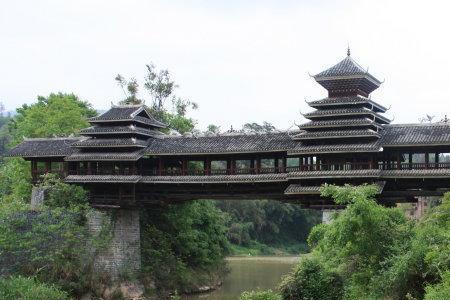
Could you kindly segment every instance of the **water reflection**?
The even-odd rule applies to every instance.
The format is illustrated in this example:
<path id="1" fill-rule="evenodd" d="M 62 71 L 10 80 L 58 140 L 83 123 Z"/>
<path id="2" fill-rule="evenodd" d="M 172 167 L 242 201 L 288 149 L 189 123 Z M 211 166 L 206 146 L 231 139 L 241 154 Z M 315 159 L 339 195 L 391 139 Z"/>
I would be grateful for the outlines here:
<path id="1" fill-rule="evenodd" d="M 233 257 L 228 259 L 228 263 L 231 271 L 225 279 L 221 288 L 211 293 L 183 297 L 183 299 L 194 300 L 202 299 L 213 300 L 236 300 L 243 291 L 260 289 L 263 290 L 276 288 L 280 281 L 281 277 L 289 272 L 298 260 L 298 257 Z"/>

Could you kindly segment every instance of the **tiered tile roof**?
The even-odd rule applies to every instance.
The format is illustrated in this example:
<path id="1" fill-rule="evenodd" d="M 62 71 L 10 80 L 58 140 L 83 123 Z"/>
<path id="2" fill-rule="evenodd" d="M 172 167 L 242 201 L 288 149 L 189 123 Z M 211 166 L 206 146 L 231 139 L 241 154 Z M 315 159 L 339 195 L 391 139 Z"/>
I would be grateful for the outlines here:
<path id="1" fill-rule="evenodd" d="M 382 150 L 379 140 L 382 136 L 383 125 L 391 123 L 389 119 L 382 115 L 388 109 L 368 98 L 369 94 L 382 83 L 371 75 L 352 59 L 349 54 L 346 58 L 334 66 L 314 76 L 315 80 L 328 90 L 329 96 L 320 100 L 308 102 L 308 104 L 317 110 L 302 115 L 311 121 L 298 127 L 303 131 L 293 138 L 299 141 L 294 149 L 288 151 L 291 155 L 306 154 L 314 154 L 347 152 L 377 152 Z"/>

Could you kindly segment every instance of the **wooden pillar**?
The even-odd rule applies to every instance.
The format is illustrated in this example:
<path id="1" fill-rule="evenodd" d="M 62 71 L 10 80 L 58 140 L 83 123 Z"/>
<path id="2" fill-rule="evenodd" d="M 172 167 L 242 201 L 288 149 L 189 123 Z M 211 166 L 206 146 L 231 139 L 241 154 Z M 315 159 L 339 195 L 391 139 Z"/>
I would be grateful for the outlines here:
<path id="1" fill-rule="evenodd" d="M 206 157 L 204 161 L 204 174 L 206 175 L 210 175 L 211 173 L 211 159 L 208 157 Z"/>
<path id="2" fill-rule="evenodd" d="M 182 158 L 182 175 L 187 175 L 187 160 L 186 158 Z"/>
<path id="3" fill-rule="evenodd" d="M 439 153 L 436 152 L 435 155 L 435 168 L 439 168 Z"/>
<path id="4" fill-rule="evenodd" d="M 261 173 L 261 158 L 259 157 L 257 157 L 256 162 L 256 168 L 255 172 L 256 171 L 255 173 L 257 174 Z"/>
<path id="5" fill-rule="evenodd" d="M 255 160 L 256 159 L 252 158 L 250 160 L 250 173 L 253 174 L 255 173 Z"/>
<path id="6" fill-rule="evenodd" d="M 45 163 L 45 173 L 49 173 L 51 169 L 51 162 L 47 161 Z"/>
<path id="7" fill-rule="evenodd" d="M 277 156 L 274 160 L 274 169 L 275 167 L 274 173 L 279 173 L 279 159 Z"/>
<path id="8" fill-rule="evenodd" d="M 161 176 L 163 175 L 164 163 L 163 159 L 164 158 L 160 157 L 158 159 L 158 166 L 157 175 Z"/>
<path id="9" fill-rule="evenodd" d="M 412 169 L 412 154 L 413 153 L 409 152 L 409 168 L 407 169 Z"/>
<path id="10" fill-rule="evenodd" d="M 287 172 L 287 159 L 288 158 L 284 157 L 282 159 L 283 168 L 282 166 L 282 171 L 283 173 Z"/>
<path id="11" fill-rule="evenodd" d="M 34 160 L 32 160 L 31 163 L 31 174 L 33 182 L 37 181 L 37 162 Z"/>
<path id="12" fill-rule="evenodd" d="M 429 152 L 425 152 L 425 169 L 428 169 L 429 167 Z"/>
<path id="13" fill-rule="evenodd" d="M 92 174 L 92 162 L 87 162 L 87 174 L 90 175 Z"/>

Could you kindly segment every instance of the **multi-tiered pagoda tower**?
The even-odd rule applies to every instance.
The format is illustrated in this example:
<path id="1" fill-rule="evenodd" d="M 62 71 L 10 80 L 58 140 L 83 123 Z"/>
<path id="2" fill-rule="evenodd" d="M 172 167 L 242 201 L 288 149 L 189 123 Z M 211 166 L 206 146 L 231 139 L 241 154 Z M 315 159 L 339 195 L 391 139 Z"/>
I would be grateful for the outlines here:
<path id="1" fill-rule="evenodd" d="M 142 157 L 150 139 L 159 137 L 163 134 L 159 131 L 167 126 L 156 120 L 147 109 L 144 105 L 131 105 L 129 106 L 114 106 L 106 112 L 98 116 L 88 120 L 92 126 L 81 131 L 81 134 L 84 138 L 72 144 L 76 150 L 69 156 L 64 159 L 69 162 L 69 174 L 78 175 L 112 175 L 119 176 L 124 175 L 128 176 L 137 174 L 137 161 Z M 123 177 L 132 180 L 133 178 L 127 177 Z"/>
<path id="2" fill-rule="evenodd" d="M 302 115 L 311 121 L 299 126 L 301 132 L 293 138 L 300 142 L 290 154 L 303 155 L 307 157 L 305 165 L 313 165 L 321 170 L 332 167 L 328 162 L 338 163 L 342 167 L 354 168 L 357 163 L 362 168 L 367 164 L 373 163 L 373 156 L 362 154 L 381 151 L 379 141 L 382 135 L 383 126 L 391 121 L 382 114 L 388 111 L 385 107 L 370 99 L 370 93 L 379 87 L 381 82 L 354 61 L 348 52 L 347 57 L 332 67 L 314 76 L 315 80 L 328 91 L 328 97 L 317 101 L 307 102 L 315 111 Z M 328 156 L 333 153 L 332 161 Z M 363 155 L 355 155 L 356 152 Z"/>

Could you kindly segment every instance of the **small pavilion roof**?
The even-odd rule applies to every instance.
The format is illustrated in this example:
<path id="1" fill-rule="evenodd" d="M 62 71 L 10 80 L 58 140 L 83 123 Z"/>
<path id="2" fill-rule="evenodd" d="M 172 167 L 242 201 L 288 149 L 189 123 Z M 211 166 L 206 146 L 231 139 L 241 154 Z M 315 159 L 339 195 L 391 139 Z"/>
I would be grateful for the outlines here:
<path id="1" fill-rule="evenodd" d="M 87 120 L 91 123 L 97 123 L 120 122 L 124 121 L 131 122 L 136 122 L 160 128 L 166 128 L 167 125 L 155 119 L 152 115 L 148 108 L 145 107 L 145 105 L 127 105 L 125 106 L 112 106 L 109 110 L 98 116 Z M 145 111 L 146 117 L 138 116 Z"/>
<path id="2" fill-rule="evenodd" d="M 377 79 L 368 73 L 369 72 L 365 69 L 355 61 L 353 59 L 349 54 L 344 59 L 335 65 L 313 76 L 317 80 L 315 81 L 328 80 L 337 78 L 358 77 L 366 77 L 378 85 L 382 83 Z"/>

